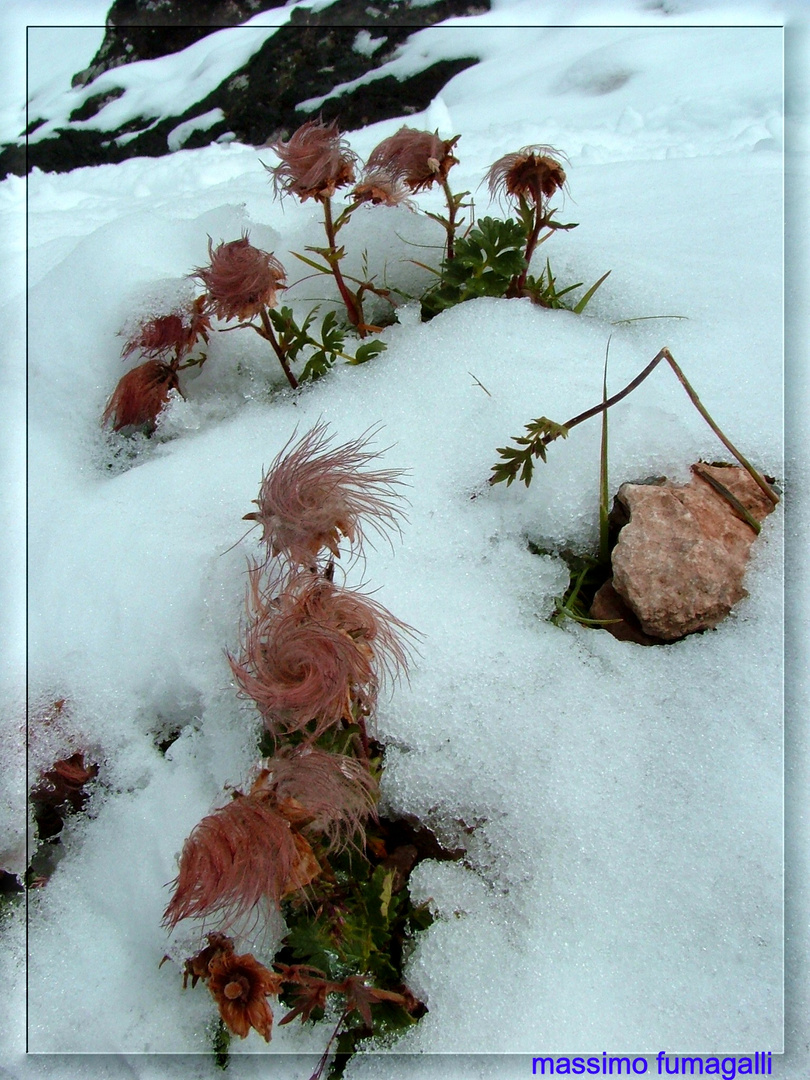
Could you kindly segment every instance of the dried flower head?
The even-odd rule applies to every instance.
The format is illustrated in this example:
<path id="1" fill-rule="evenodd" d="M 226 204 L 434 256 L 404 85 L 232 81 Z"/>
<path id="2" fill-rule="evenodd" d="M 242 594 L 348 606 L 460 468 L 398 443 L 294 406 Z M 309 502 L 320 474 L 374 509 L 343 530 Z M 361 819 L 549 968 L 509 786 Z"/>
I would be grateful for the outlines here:
<path id="1" fill-rule="evenodd" d="M 231 802 L 204 818 L 195 828 L 184 843 L 174 894 L 164 913 L 164 922 L 172 929 L 181 919 L 220 913 L 228 925 L 248 913 L 264 899 L 277 904 L 288 891 L 303 855 L 287 821 L 261 793 L 247 795 L 238 794 Z"/>
<path id="2" fill-rule="evenodd" d="M 208 964 L 210 975 L 208 982 L 209 989 L 217 1004 L 221 1018 L 230 1031 L 244 1039 L 252 1027 L 266 1040 L 270 1042 L 273 1020 L 273 1014 L 267 999 L 268 994 L 277 995 L 281 987 L 282 977 L 270 971 L 257 961 L 251 954 L 237 955 L 232 951 L 219 950 Z"/>
<path id="3" fill-rule="evenodd" d="M 343 138 L 336 121 L 326 124 L 319 120 L 306 121 L 287 141 L 279 140 L 268 144 L 280 159 L 280 164 L 274 167 L 265 166 L 272 175 L 276 194 L 293 194 L 303 201 L 311 197 L 321 199 L 332 197 L 336 189 L 354 182 L 357 158 Z"/>
<path id="4" fill-rule="evenodd" d="M 253 789 L 267 793 L 282 814 L 297 827 L 304 827 L 325 837 L 330 848 L 341 850 L 357 836 L 363 837 L 365 823 L 374 813 L 378 792 L 377 784 L 365 765 L 353 757 L 329 753 L 314 747 L 304 745 L 294 748 L 285 747 L 265 762 L 265 766 L 258 774 Z"/>
<path id="5" fill-rule="evenodd" d="M 199 980 L 207 981 L 210 975 L 209 964 L 220 952 L 234 953 L 233 940 L 229 937 L 221 933 L 209 933 L 207 937 L 208 945 L 185 961 L 183 972 L 183 989 L 187 988 L 189 977 L 193 989 Z M 164 960 L 169 958 L 164 956 Z"/>
<path id="6" fill-rule="evenodd" d="M 378 682 L 372 650 L 357 641 L 335 620 L 314 619 L 310 613 L 308 592 L 288 589 L 275 599 L 260 591 L 260 570 L 253 569 L 248 599 L 249 619 L 240 660 L 229 657 L 233 674 L 242 692 L 256 703 L 268 729 L 273 735 L 303 731 L 313 724 L 313 739 L 343 720 L 353 721 L 352 706 L 370 714 L 376 700 Z"/>
<path id="7" fill-rule="evenodd" d="M 499 197 L 505 194 L 516 198 L 525 197 L 536 206 L 540 206 L 558 190 L 562 189 L 566 180 L 566 174 L 558 160 L 559 152 L 548 146 L 528 146 L 515 153 L 507 154 L 496 161 L 489 170 L 486 177 L 492 197 Z"/>
<path id="8" fill-rule="evenodd" d="M 404 205 L 412 209 L 414 204 L 407 198 L 409 190 L 401 178 L 383 168 L 365 169 L 360 181 L 352 191 L 352 197 L 356 203 L 368 202 L 374 205 L 396 206 Z"/>
<path id="9" fill-rule="evenodd" d="M 38 839 L 44 840 L 56 835 L 61 831 L 66 815 L 71 811 L 81 811 L 90 795 L 84 786 L 98 774 L 99 766 L 93 763 L 85 765 L 83 753 L 77 752 L 54 763 L 51 768 L 40 773 L 38 782 L 31 790 L 30 797 L 34 810 Z"/>
<path id="10" fill-rule="evenodd" d="M 342 588 L 322 578 L 315 578 L 311 574 L 301 573 L 287 586 L 298 593 L 301 605 L 309 620 L 317 624 L 333 626 L 349 636 L 359 650 L 369 657 L 373 664 L 377 681 L 382 681 L 383 674 L 393 681 L 400 673 L 407 673 L 409 662 L 409 649 L 405 641 L 413 638 L 416 633 L 412 627 L 400 620 L 382 605 L 360 592 Z"/>
<path id="11" fill-rule="evenodd" d="M 155 429 L 158 415 L 168 402 L 171 390 L 179 390 L 178 376 L 171 366 L 153 358 L 128 372 L 119 382 L 106 407 L 102 417 L 102 425 L 111 420 L 115 431 L 131 427 L 142 427 L 150 435 Z"/>
<path id="12" fill-rule="evenodd" d="M 248 320 L 260 312 L 263 307 L 276 307 L 278 291 L 284 288 L 285 271 L 282 265 L 273 255 L 254 247 L 246 234 L 238 240 L 222 243 L 215 249 L 209 237 L 210 266 L 195 269 L 193 275 L 206 285 L 209 309 L 219 318 L 226 321 L 231 319 Z"/>
<path id="13" fill-rule="evenodd" d="M 371 471 L 364 468 L 380 454 L 366 450 L 370 437 L 364 436 L 336 447 L 330 447 L 331 440 L 325 425 L 318 424 L 291 447 L 289 442 L 278 455 L 263 479 L 257 501 L 258 511 L 245 515 L 245 519 L 261 523 L 263 530 L 262 539 L 271 555 L 281 555 L 294 564 L 310 567 L 323 548 L 338 558 L 341 536 L 359 548 L 364 538 L 362 520 L 366 519 L 381 533 L 390 528 L 398 529 L 402 512 L 396 503 L 401 497 L 396 489 L 402 472 L 396 469 Z"/>
<path id="14" fill-rule="evenodd" d="M 445 180 L 450 168 L 459 161 L 451 153 L 460 136 L 444 141 L 437 134 L 404 126 L 392 136 L 382 141 L 372 152 L 367 161 L 367 171 L 381 170 L 405 183 L 411 192 L 418 192 Z"/>
<path id="15" fill-rule="evenodd" d="M 153 359 L 165 359 L 172 353 L 177 362 L 192 350 L 199 337 L 207 343 L 209 339 L 210 319 L 204 310 L 207 297 L 201 296 L 185 308 L 162 316 L 156 316 L 143 323 L 137 332 L 125 343 L 121 356 L 127 358 L 136 350 Z"/>

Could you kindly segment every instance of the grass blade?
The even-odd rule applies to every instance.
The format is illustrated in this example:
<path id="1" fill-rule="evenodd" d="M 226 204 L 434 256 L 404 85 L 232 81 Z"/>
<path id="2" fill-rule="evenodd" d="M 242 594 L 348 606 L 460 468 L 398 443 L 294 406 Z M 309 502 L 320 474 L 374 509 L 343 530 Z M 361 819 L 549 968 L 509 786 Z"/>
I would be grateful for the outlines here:
<path id="1" fill-rule="evenodd" d="M 612 272 L 609 270 L 604 274 L 593 284 L 579 301 L 573 309 L 573 313 L 580 314 L 583 312 L 593 295 L 609 275 Z"/>

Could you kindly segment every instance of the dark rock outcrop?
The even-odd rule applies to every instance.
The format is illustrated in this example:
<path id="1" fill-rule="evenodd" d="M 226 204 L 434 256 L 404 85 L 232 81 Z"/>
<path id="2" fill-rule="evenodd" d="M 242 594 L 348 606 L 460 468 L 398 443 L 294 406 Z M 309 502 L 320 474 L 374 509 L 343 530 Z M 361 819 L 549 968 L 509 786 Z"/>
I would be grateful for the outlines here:
<path id="1" fill-rule="evenodd" d="M 113 132 L 72 125 L 92 118 L 123 89 L 92 93 L 94 80 L 102 73 L 137 60 L 154 59 L 185 48 L 213 31 L 239 24 L 262 10 L 282 6 L 282 0 L 198 0 L 193 6 L 176 0 L 116 0 L 109 13 L 105 38 L 90 67 L 74 76 L 73 85 L 87 87 L 87 95 L 57 134 L 39 141 L 6 145 L 0 152 L 0 177 L 12 173 L 23 175 L 32 168 L 60 172 L 87 165 L 118 162 L 135 156 L 161 156 L 171 151 L 166 138 L 180 124 L 219 108 L 224 116 L 210 127 L 194 130 L 182 144 L 185 150 L 205 145 L 224 137 L 257 146 L 279 136 L 286 137 L 312 114 L 299 107 L 310 98 L 327 98 L 315 114 L 326 120 L 337 118 L 345 131 L 384 119 L 422 111 L 454 74 L 477 62 L 477 56 L 439 61 L 403 80 L 384 75 L 342 95 L 332 94 L 335 88 L 382 67 L 414 31 L 456 16 L 469 16 L 489 9 L 489 0 L 440 0 L 422 7 L 405 0 L 339 0 L 319 11 L 294 10 L 288 24 L 278 29 L 240 70 L 234 71 L 209 95 L 177 115 L 139 117 Z M 367 30 L 372 39 L 384 39 L 375 50 L 356 51 L 354 46 L 359 30 Z M 27 133 L 32 134 L 46 118 L 33 117 Z M 194 25 L 188 25 L 190 7 L 194 13 Z M 249 28 L 233 32 L 251 33 Z"/>

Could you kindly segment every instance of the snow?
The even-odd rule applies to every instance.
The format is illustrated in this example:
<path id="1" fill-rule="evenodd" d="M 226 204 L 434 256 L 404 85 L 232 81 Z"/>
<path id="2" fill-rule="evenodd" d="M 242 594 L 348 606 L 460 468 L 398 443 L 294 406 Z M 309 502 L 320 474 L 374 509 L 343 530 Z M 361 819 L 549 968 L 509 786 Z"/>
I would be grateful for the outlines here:
<path id="1" fill-rule="evenodd" d="M 173 152 L 181 148 L 195 131 L 209 129 L 224 118 L 224 112 L 219 108 L 215 108 L 188 121 L 182 123 L 173 129 L 167 136 L 167 143 L 169 150 Z"/>
<path id="2" fill-rule="evenodd" d="M 786 880 L 803 889 L 803 908 L 788 894 L 788 996 L 783 1004 L 783 552 L 801 548 L 805 462 L 794 444 L 783 447 L 782 32 L 777 26 L 703 25 L 778 22 L 779 5 L 682 3 L 548 4 L 547 20 L 636 25 L 494 27 L 535 21 L 536 5 L 498 0 L 492 13 L 415 34 L 396 62 L 404 73 L 428 57 L 480 55 L 412 125 L 461 135 L 452 189 L 473 191 L 478 216 L 493 212 L 480 179 L 498 155 L 536 141 L 560 147 L 569 157 L 565 218 L 581 224 L 543 246 L 562 282 L 608 277 L 583 317 L 493 298 L 464 304 L 423 325 L 411 304 L 383 335 L 389 350 L 363 368 L 342 367 L 296 395 L 285 389 L 258 336 L 238 331 L 213 338 L 208 361 L 128 468 L 114 467 L 97 418 L 122 371 L 120 328 L 188 288 L 183 276 L 207 261 L 207 241 L 249 236 L 296 273 L 292 252 L 323 241 L 313 204 L 275 203 L 262 163 L 273 155 L 233 143 L 56 175 L 33 172 L 28 184 L 29 670 L 32 772 L 79 747 L 102 766 L 90 811 L 65 828 L 65 855 L 46 887 L 31 895 L 28 930 L 28 1040 L 33 1053 L 118 1054 L 117 1064 L 137 1076 L 214 1073 L 208 1057 L 150 1060 L 145 1053 L 208 1054 L 212 1003 L 203 989 L 180 991 L 177 966 L 159 959 L 193 952 L 193 928 L 168 941 L 159 923 L 184 837 L 254 763 L 255 719 L 235 695 L 224 651 L 237 645 L 246 557 L 257 549 L 243 522 L 265 467 L 293 433 L 324 419 L 343 442 L 379 423 L 385 467 L 407 468 L 409 509 L 401 543 L 381 544 L 347 575 L 424 635 L 409 681 L 390 688 L 378 721 L 389 750 L 383 788 L 387 807 L 423 817 L 447 842 L 467 845 L 471 865 L 421 863 L 411 882 L 416 899 L 431 898 L 440 918 L 418 941 L 407 979 L 431 1010 L 390 1055 L 353 1059 L 347 1077 L 528 1075 L 531 1059 L 462 1055 L 774 1051 L 774 1074 L 797 1080 L 808 1073 L 805 972 L 792 959 L 806 941 L 806 883 L 796 869 L 803 850 L 788 833 Z M 599 427 L 587 423 L 553 446 L 529 489 L 485 486 L 496 450 L 536 415 L 562 421 L 599 400 L 605 346 L 610 335 L 609 388 L 618 390 L 666 344 L 722 428 L 753 462 L 777 476 L 787 498 L 762 530 L 745 583 L 750 595 L 717 631 L 657 650 L 619 643 L 607 634 L 545 621 L 566 580 L 559 549 L 595 542 Z M 684 479 L 692 460 L 725 456 L 670 372 L 661 368 L 610 415 L 610 486 L 656 473 Z M 344 233 L 350 252 L 414 292 L 425 284 L 408 243 L 440 245 L 436 224 L 404 209 L 363 208 Z M 309 1076 L 329 1031 L 292 1025 L 232 1047 L 232 1070 L 247 1075 L 272 1053 L 274 1076 Z M 20 762 L 22 645 L 17 592 L 6 605 L 3 762 Z M 153 115 L 176 115 L 176 95 L 215 61 L 189 48 L 179 57 L 164 88 L 145 71 L 131 73 L 128 93 L 149 93 Z M 6 347 L 22 347 L 23 246 L 4 229 Z M 16 872 L 24 866 L 20 767 L 6 770 L 0 850 Z M 3 975 L 8 1001 L 23 1001 L 25 928 L 17 916 L 6 923 Z M 60 1058 L 22 1058 L 22 1022 L 7 1032 L 1 1061 L 13 1077 L 58 1072 Z M 13 440 L 24 412 L 20 377 L 9 368 L 5 402 Z M 12 177 L 0 184 L 0 212 L 9 223 L 22 206 L 24 182 Z M 349 136 L 361 157 L 403 121 L 394 119 Z M 72 1059 L 70 1076 L 118 1075 L 110 1057 Z M 220 31 L 216 56 L 236 64 L 249 30 Z M 801 646 L 790 640 L 787 691 L 796 717 Z M 36 713 L 63 696 L 69 705 L 56 729 L 36 724 Z M 284 298 L 301 306 L 325 293 L 322 283 L 303 281 Z M 3 531 L 3 565 L 20 570 L 13 534 Z M 163 757 L 154 743 L 176 726 L 183 732 Z M 806 595 L 804 569 L 789 562 L 798 594 Z M 441 200 L 426 194 L 418 205 L 438 212 Z M 527 537 L 550 553 L 529 554 Z"/>

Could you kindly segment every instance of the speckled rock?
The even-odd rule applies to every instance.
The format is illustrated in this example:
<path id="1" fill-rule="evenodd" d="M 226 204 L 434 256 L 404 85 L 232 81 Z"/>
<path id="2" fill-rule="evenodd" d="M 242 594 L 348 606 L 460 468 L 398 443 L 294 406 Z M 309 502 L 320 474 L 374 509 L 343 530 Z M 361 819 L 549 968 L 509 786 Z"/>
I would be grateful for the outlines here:
<path id="1" fill-rule="evenodd" d="M 757 521 L 762 521 L 774 506 L 745 470 L 739 467 L 699 465 L 689 484 L 623 484 L 616 498 L 629 514 L 629 522 L 621 529 L 612 556 L 613 573 L 612 588 L 633 612 L 644 636 L 665 641 L 675 641 L 691 633 L 715 627 L 746 594 L 742 581 L 756 532 L 721 493 L 698 473 L 711 476 L 725 486 Z"/>

